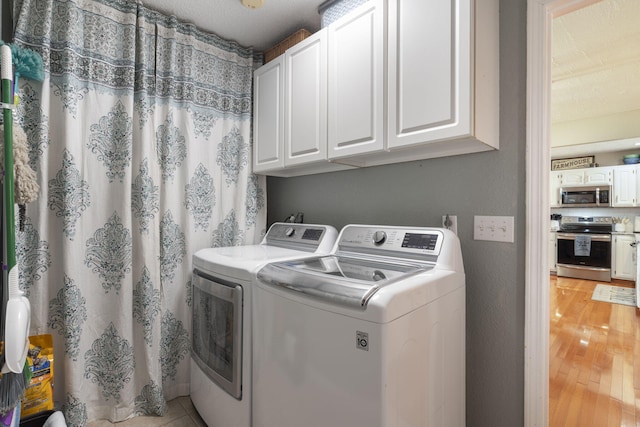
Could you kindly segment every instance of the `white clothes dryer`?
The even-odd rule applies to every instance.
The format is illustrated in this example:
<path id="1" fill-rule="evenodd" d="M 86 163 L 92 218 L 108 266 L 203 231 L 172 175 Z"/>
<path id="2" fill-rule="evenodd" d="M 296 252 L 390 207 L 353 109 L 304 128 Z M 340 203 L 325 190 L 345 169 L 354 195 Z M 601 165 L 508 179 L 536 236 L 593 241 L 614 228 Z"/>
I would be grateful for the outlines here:
<path id="1" fill-rule="evenodd" d="M 230 247 L 208 248 L 197 251 L 193 257 L 192 295 L 193 299 L 192 345 L 190 379 L 190 395 L 195 408 L 209 427 L 251 427 L 251 326 L 252 284 L 257 270 L 268 262 L 305 258 L 330 251 L 338 233 L 334 227 L 323 225 L 273 223 L 260 244 Z"/>
<path id="2" fill-rule="evenodd" d="M 343 227 L 331 254 L 298 260 L 270 263 L 257 273 L 253 296 L 260 304 L 254 304 L 253 355 L 253 427 L 303 426 L 308 427 L 345 426 L 387 427 L 416 426 L 461 427 L 465 425 L 465 279 L 459 239 L 447 229 L 354 225 Z"/>

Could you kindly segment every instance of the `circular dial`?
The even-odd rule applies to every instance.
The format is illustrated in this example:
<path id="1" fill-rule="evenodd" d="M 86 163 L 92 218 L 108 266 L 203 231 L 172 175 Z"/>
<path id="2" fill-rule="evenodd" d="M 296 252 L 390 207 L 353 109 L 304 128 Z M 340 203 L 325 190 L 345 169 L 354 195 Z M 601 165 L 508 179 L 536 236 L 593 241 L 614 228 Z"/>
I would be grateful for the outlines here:
<path id="1" fill-rule="evenodd" d="M 385 232 L 383 231 L 376 231 L 373 235 L 373 240 L 374 244 L 379 245 L 383 244 L 386 240 L 387 236 Z"/>
<path id="2" fill-rule="evenodd" d="M 290 237 L 294 235 L 295 233 L 295 229 L 292 227 L 290 227 L 285 230 L 285 235 L 288 237 Z"/>

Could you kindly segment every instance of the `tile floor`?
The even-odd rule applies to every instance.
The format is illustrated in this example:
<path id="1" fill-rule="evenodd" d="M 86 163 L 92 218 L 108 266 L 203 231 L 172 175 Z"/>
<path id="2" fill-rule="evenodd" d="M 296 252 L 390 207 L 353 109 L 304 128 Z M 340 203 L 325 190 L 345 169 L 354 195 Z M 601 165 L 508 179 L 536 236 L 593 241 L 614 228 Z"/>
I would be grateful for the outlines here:
<path id="1" fill-rule="evenodd" d="M 121 422 L 115 424 L 105 420 L 94 421 L 89 423 L 89 427 L 161 427 L 207 427 L 206 423 L 202 420 L 196 411 L 189 397 L 180 397 L 168 402 L 168 409 L 167 414 L 163 417 L 153 417 L 147 416 L 137 417 Z"/>

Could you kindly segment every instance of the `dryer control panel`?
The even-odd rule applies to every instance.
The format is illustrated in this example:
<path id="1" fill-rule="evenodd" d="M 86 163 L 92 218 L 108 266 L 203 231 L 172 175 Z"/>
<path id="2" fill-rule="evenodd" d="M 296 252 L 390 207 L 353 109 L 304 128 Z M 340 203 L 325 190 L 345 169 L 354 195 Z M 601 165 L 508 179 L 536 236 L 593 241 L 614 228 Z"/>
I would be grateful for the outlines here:
<path id="1" fill-rule="evenodd" d="M 327 244 L 326 253 L 335 239 L 337 232 L 332 226 L 292 223 L 274 223 L 268 230 L 263 242 L 268 245 L 299 249 L 311 251 L 315 251 L 323 245 Z"/>

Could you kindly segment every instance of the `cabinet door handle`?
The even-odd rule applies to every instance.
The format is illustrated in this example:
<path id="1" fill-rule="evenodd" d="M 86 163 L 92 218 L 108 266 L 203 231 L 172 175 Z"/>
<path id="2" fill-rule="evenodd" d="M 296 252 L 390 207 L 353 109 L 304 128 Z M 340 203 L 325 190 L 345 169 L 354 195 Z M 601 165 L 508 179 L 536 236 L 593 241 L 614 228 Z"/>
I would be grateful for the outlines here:
<path id="1" fill-rule="evenodd" d="M 637 242 L 633 242 L 629 244 L 631 247 L 635 247 L 637 246 Z"/>

